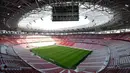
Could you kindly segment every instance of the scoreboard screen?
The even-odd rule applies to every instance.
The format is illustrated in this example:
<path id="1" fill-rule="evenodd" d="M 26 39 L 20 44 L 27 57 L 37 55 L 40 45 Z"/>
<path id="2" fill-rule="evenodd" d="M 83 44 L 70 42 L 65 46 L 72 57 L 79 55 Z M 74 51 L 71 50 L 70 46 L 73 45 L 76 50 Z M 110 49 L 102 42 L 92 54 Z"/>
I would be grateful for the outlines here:
<path id="1" fill-rule="evenodd" d="M 64 6 L 63 4 L 63 6 L 61 5 L 59 6 L 53 6 L 52 11 L 52 21 L 78 21 L 79 19 L 79 6 L 77 5 Z"/>

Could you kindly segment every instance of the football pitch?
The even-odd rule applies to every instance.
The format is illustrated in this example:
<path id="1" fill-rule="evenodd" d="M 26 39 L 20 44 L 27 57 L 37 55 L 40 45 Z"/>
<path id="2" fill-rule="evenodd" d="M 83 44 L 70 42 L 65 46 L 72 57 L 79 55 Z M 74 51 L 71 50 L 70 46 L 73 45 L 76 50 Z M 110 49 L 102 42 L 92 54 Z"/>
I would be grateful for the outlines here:
<path id="1" fill-rule="evenodd" d="M 37 55 L 44 59 L 57 65 L 67 69 L 75 69 L 77 65 L 81 62 L 90 54 L 91 54 L 92 51 L 86 50 L 75 48 L 68 47 L 62 46 L 53 45 L 49 46 L 46 46 L 32 49 L 32 52 Z"/>

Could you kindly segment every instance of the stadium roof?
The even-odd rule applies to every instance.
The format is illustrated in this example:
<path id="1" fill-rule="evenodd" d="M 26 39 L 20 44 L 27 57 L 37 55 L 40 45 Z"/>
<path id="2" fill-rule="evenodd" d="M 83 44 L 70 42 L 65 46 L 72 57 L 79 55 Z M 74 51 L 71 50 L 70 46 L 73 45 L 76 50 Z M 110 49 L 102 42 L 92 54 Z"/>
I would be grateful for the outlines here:
<path id="1" fill-rule="evenodd" d="M 106 30 L 117 29 L 126 28 L 130 28 L 129 24 L 130 22 L 130 1 L 128 0 L 0 0 L 0 29 L 3 30 L 3 29 L 6 30 L 16 30 L 18 29 L 18 25 L 19 21 L 22 16 L 25 16 L 25 14 L 33 10 L 35 11 L 33 11 L 34 13 L 32 14 L 38 14 L 36 13 L 40 12 L 41 8 L 44 7 L 46 6 L 44 5 L 50 5 L 51 3 L 62 2 L 74 1 L 74 2 L 76 1 L 82 3 L 80 4 L 84 4 L 86 2 L 93 4 L 94 7 L 95 8 L 90 11 L 97 9 L 96 5 L 98 5 L 102 6 L 101 11 L 104 11 L 108 13 L 109 14 L 113 14 L 113 18 L 108 22 L 103 25 L 96 27 L 83 28 L 79 28 L 71 30 L 70 30 L 67 32 L 72 31 L 94 31 L 95 29 L 96 28 L 97 31 Z M 108 11 L 109 10 L 105 8 L 108 8 L 112 10 L 112 13 Z M 32 17 L 33 19 L 33 22 L 35 22 L 35 19 L 33 18 L 37 18 L 38 17 Z M 42 15 L 39 15 L 38 18 L 40 18 L 42 19 Z M 97 18 L 93 19 L 96 20 L 96 19 Z M 38 29 L 35 30 L 38 31 Z M 88 8 L 89 10 L 89 5 Z"/>

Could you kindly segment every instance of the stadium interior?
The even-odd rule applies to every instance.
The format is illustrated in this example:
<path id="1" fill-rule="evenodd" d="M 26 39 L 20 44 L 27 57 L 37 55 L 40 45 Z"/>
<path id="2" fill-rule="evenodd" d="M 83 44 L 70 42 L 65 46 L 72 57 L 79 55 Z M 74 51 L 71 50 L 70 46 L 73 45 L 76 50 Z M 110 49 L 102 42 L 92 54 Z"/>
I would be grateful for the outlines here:
<path id="1" fill-rule="evenodd" d="M 130 73 L 130 0 L 0 0 L 0 73 Z"/>

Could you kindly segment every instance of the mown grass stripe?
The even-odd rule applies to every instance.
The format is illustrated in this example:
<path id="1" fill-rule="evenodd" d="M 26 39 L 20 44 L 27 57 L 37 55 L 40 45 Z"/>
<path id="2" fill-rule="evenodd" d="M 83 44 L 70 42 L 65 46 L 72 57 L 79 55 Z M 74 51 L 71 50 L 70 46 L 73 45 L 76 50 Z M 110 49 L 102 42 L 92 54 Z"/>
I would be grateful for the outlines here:
<path id="1" fill-rule="evenodd" d="M 86 50 L 75 48 L 69 47 L 61 46 L 51 45 L 53 46 L 48 46 L 36 48 L 32 49 L 32 52 L 36 54 L 42 58 L 53 63 L 58 65 L 64 68 L 75 69 L 77 65 L 87 57 L 92 51 Z"/>

